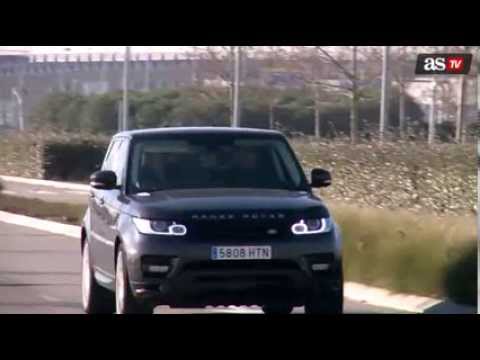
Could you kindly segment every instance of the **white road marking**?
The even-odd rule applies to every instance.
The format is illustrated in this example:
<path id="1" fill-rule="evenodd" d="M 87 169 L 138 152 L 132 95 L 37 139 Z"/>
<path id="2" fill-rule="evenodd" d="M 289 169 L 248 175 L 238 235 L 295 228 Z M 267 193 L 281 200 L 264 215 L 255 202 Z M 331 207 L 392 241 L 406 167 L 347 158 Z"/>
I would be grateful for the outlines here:
<path id="1" fill-rule="evenodd" d="M 18 192 L 9 190 L 3 190 L 2 193 L 8 195 L 21 195 Z"/>
<path id="2" fill-rule="evenodd" d="M 41 298 L 49 302 L 61 302 L 61 299 L 56 298 L 48 295 L 40 295 Z"/>
<path id="3" fill-rule="evenodd" d="M 83 195 L 84 195 L 88 193 L 88 191 L 84 190 L 74 190 L 66 189 L 64 190 L 68 193 Z"/>
<path id="4" fill-rule="evenodd" d="M 40 190 L 34 190 L 30 191 L 33 192 L 37 194 L 44 195 L 57 195 L 58 193 L 50 191 Z"/>

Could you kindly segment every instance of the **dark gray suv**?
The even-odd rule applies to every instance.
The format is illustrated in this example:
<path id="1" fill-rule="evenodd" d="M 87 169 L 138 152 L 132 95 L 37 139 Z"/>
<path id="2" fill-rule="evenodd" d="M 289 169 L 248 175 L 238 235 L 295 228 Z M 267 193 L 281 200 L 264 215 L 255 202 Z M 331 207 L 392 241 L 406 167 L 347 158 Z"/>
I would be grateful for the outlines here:
<path id="1" fill-rule="evenodd" d="M 296 306 L 305 306 L 306 313 L 341 313 L 343 309 L 343 280 L 340 232 L 325 204 L 312 193 L 312 187 L 330 186 L 331 178 L 329 172 L 321 169 L 313 169 L 309 183 L 285 137 L 279 132 L 262 130 L 221 128 L 167 128 L 125 132 L 113 137 L 101 170 L 92 175 L 90 201 L 82 226 L 81 246 L 82 252 L 82 297 L 84 310 L 88 313 L 152 313 L 155 306 L 185 307 L 260 305 L 266 314 L 288 314 Z"/>

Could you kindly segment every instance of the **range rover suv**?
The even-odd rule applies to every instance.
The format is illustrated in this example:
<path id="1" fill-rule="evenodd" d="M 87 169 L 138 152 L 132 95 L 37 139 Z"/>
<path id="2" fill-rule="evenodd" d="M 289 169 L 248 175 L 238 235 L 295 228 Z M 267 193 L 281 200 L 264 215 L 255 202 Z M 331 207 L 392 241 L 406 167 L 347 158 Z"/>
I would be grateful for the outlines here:
<path id="1" fill-rule="evenodd" d="M 309 182 L 286 139 L 280 132 L 263 130 L 222 128 L 166 128 L 124 132 L 113 136 L 101 169 L 91 176 L 89 205 L 82 226 L 81 244 L 82 256 L 82 300 L 85 313 L 152 313 L 156 306 L 195 308 L 210 306 L 260 306 L 265 314 L 288 314 L 296 307 L 304 306 L 306 314 L 343 313 L 343 280 L 340 232 L 325 204 L 313 194 L 312 188 L 331 185 L 331 176 L 327 170 L 313 169 Z"/>

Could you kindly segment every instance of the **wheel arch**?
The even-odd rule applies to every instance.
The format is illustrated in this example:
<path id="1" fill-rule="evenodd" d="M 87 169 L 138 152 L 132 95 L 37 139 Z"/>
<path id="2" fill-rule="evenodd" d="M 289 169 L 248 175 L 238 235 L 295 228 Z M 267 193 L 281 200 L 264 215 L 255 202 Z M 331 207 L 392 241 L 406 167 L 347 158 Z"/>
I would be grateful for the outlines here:
<path id="1" fill-rule="evenodd" d="M 83 251 L 84 246 L 86 241 L 87 241 L 87 232 L 85 226 L 82 226 L 81 231 L 81 243 L 80 241 L 81 249 L 79 250 Z"/>

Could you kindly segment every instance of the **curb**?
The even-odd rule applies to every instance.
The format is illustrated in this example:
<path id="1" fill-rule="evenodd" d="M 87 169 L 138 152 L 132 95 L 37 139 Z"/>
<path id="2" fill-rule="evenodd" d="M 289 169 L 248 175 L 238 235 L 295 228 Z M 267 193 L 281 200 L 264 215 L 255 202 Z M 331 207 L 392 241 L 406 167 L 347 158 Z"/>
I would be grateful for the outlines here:
<path id="1" fill-rule="evenodd" d="M 422 313 L 427 309 L 440 303 L 444 300 L 405 294 L 395 294 L 387 290 L 347 281 L 344 285 L 344 295 L 347 299 L 375 306 L 390 308 L 415 313 Z M 11 224 L 28 227 L 56 234 L 70 237 L 80 239 L 81 228 L 79 226 L 69 225 L 51 221 L 0 211 L 0 221 Z"/>
<path id="2" fill-rule="evenodd" d="M 370 305 L 390 308 L 413 313 L 424 313 L 426 310 L 442 303 L 445 300 L 436 299 L 432 298 L 406 294 L 394 293 L 388 290 L 380 288 L 368 286 L 362 284 L 351 282 L 345 282 L 344 287 L 345 297 L 351 300 L 366 303 Z"/>
<path id="3" fill-rule="evenodd" d="M 34 179 L 17 177 L 0 175 L 0 179 L 7 183 L 9 182 L 25 184 L 41 186 L 67 190 L 76 190 L 88 192 L 90 188 L 88 185 L 73 183 L 45 180 Z"/>

